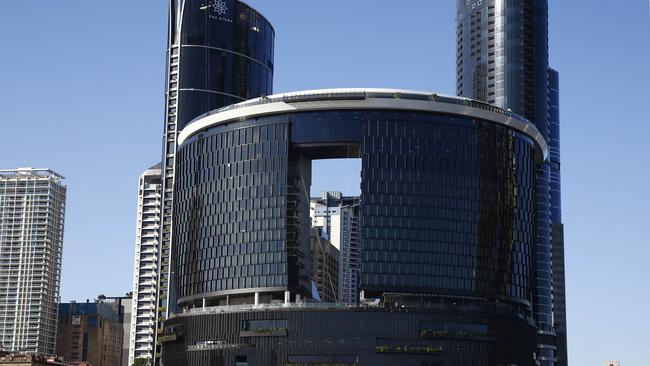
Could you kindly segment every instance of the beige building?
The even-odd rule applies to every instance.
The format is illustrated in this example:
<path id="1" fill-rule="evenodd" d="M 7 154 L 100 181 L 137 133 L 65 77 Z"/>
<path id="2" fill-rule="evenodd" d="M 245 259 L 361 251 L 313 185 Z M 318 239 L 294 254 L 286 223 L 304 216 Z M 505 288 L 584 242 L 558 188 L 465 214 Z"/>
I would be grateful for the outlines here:
<path id="1" fill-rule="evenodd" d="M 65 303 L 60 305 L 57 342 L 57 354 L 63 357 L 66 362 L 86 362 L 94 366 L 121 366 L 121 361 L 123 337 L 123 327 L 119 320 L 119 312 L 113 303 L 93 302 L 95 303 Z"/>
<path id="2" fill-rule="evenodd" d="M 338 277 L 339 271 L 340 251 L 330 242 L 322 237 L 321 228 L 312 228 L 310 238 L 312 261 L 313 259 L 312 270 L 312 280 L 316 286 L 321 302 L 328 303 L 334 303 L 338 302 L 339 281 Z"/>

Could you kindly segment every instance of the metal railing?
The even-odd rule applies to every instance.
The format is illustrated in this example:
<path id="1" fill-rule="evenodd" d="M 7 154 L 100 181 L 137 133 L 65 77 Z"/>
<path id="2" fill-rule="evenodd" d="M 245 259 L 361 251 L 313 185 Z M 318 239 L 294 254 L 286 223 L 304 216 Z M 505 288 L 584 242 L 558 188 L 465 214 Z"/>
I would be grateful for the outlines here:
<path id="1" fill-rule="evenodd" d="M 184 309 L 182 314 L 177 314 L 181 316 L 186 315 L 213 313 L 228 313 L 248 311 L 259 311 L 283 309 L 347 309 L 364 307 L 368 307 L 368 305 L 361 305 L 338 303 L 312 303 L 302 302 L 300 303 L 268 303 L 255 305 L 251 304 L 234 305 L 190 308 Z"/>
<path id="2" fill-rule="evenodd" d="M 473 108 L 480 109 L 500 114 L 523 121 L 527 121 L 525 118 L 514 113 L 491 104 L 462 97 L 455 97 L 423 92 L 419 93 L 410 91 L 400 90 L 385 90 L 387 91 L 355 89 L 350 90 L 342 89 L 338 90 L 309 91 L 283 94 L 272 96 L 267 96 L 231 105 L 208 112 L 201 115 L 192 120 L 188 125 L 192 123 L 208 116 L 233 110 L 260 105 L 278 102 L 292 103 L 321 101 L 344 100 L 359 100 L 380 98 L 385 99 L 396 99 L 430 101 L 433 102 L 467 106 Z"/>

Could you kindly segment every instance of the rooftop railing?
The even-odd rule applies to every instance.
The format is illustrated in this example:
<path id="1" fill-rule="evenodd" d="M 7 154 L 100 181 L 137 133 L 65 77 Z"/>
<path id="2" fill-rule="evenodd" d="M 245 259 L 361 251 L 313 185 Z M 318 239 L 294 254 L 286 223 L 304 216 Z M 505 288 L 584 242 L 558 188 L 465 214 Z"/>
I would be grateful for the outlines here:
<path id="1" fill-rule="evenodd" d="M 211 115 L 248 107 L 279 102 L 292 103 L 321 101 L 344 100 L 387 99 L 393 99 L 416 100 L 459 105 L 480 109 L 508 116 L 519 120 L 526 121 L 526 119 L 507 110 L 501 108 L 487 103 L 462 97 L 454 97 L 441 95 L 434 93 L 422 93 L 398 90 L 358 90 L 335 89 L 331 90 L 320 90 L 290 93 L 262 97 L 217 109 L 198 116 L 191 123 Z"/>

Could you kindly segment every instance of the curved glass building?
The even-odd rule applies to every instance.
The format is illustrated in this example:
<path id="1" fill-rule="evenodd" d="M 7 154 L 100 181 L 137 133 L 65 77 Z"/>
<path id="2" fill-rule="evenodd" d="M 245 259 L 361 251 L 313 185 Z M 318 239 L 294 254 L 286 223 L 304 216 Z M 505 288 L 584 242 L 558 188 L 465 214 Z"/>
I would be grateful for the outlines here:
<path id="1" fill-rule="evenodd" d="M 274 48 L 274 39 L 275 35 L 272 25 L 258 12 L 242 2 L 234 0 L 176 0 L 171 3 L 170 35 L 172 63 L 174 63 L 174 56 L 178 56 L 177 90 L 178 96 L 177 126 L 179 131 L 190 121 L 199 115 L 218 108 L 272 93 Z"/>
<path id="2" fill-rule="evenodd" d="M 179 133 L 174 192 L 173 250 L 177 303 L 184 313 L 165 322 L 163 362 L 176 365 L 202 365 L 221 359 L 224 364 L 265 360 L 266 364 L 421 364 L 534 364 L 536 326 L 533 319 L 536 277 L 537 173 L 550 154 L 546 138 L 532 123 L 505 110 L 472 100 L 411 91 L 375 89 L 338 89 L 292 93 L 256 99 L 211 112 L 195 119 Z M 361 158 L 361 262 L 359 307 L 304 303 L 310 297 L 309 218 L 309 195 L 312 159 Z"/>
<path id="3" fill-rule="evenodd" d="M 536 187 L 536 218 L 535 283 L 533 301 L 534 312 L 539 334 L 539 346 L 538 359 L 542 365 L 567 365 L 565 300 L 564 289 L 564 247 L 560 195 L 559 92 L 558 72 L 549 68 L 548 33 L 548 0 L 457 0 L 457 91 L 458 95 L 483 101 L 512 111 L 530 120 L 550 144 L 551 159 L 538 168 Z"/>
<path id="4" fill-rule="evenodd" d="M 194 118 L 211 110 L 272 93 L 274 45 L 275 33 L 270 23 L 258 12 L 243 2 L 235 0 L 169 0 L 169 13 L 168 50 L 165 123 L 163 139 L 162 169 L 161 228 L 158 253 L 157 318 L 159 328 L 168 314 L 175 312 L 174 275 L 170 268 L 174 259 L 170 257 L 171 247 L 174 170 L 178 133 Z M 159 356 L 158 346 L 155 356 Z"/>

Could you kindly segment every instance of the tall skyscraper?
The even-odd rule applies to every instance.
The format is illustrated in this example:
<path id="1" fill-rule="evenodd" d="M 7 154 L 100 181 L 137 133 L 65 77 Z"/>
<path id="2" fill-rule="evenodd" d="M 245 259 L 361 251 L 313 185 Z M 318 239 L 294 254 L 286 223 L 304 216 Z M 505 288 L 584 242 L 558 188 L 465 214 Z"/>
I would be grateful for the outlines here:
<path id="1" fill-rule="evenodd" d="M 49 169 L 20 168 L 13 170 L 0 170 L 0 333 L 1 347 L 6 351 L 22 351 L 50 355 L 54 354 L 56 345 L 57 322 L 65 210 L 66 188 L 62 183 L 64 177 Z"/>
<path id="2" fill-rule="evenodd" d="M 310 213 L 312 227 L 321 227 L 323 237 L 331 242 L 340 252 L 340 260 L 338 278 L 338 300 L 342 303 L 354 304 L 358 303 L 359 287 L 359 277 L 361 262 L 361 236 L 360 213 L 360 197 L 344 197 L 341 192 L 324 192 L 322 198 L 311 198 Z"/>
<path id="3" fill-rule="evenodd" d="M 161 211 L 161 192 L 162 188 L 160 163 L 146 170 L 139 178 L 134 275 L 133 274 L 132 306 L 130 310 L 130 344 L 128 348 L 128 365 L 132 365 L 136 358 L 153 359 L 156 325 L 156 307 L 158 260 L 159 234 Z"/>
<path id="4" fill-rule="evenodd" d="M 270 23 L 259 13 L 244 3 L 236 0 L 170 0 L 166 104 L 162 166 L 162 207 L 160 240 L 158 256 L 159 265 L 157 305 L 158 327 L 162 326 L 162 321 L 176 309 L 176 294 L 168 292 L 174 289 L 174 273 L 169 270 L 172 263 L 171 252 L 173 191 L 177 134 L 193 119 L 214 109 L 252 98 L 271 94 L 273 78 L 274 31 Z"/>
<path id="5" fill-rule="evenodd" d="M 562 222 L 561 205 L 561 170 L 560 147 L 560 123 L 559 100 L 559 73 L 555 70 L 549 68 L 549 117 L 550 177 L 552 244 L 553 307 L 554 325 L 556 336 L 555 344 L 557 348 L 556 357 L 558 361 L 557 365 L 564 366 L 568 364 L 565 280 L 565 272 L 564 227 Z"/>
<path id="6" fill-rule="evenodd" d="M 549 68 L 548 55 L 548 0 L 457 0 L 457 91 L 458 95 L 480 100 L 514 112 L 532 121 L 550 146 L 550 158 L 538 167 L 536 187 L 536 215 L 535 284 L 532 301 L 539 338 L 538 359 L 542 365 L 567 365 L 564 281 L 564 254 L 563 227 L 561 221 L 560 184 L 559 85 L 559 77 L 557 72 Z"/>

